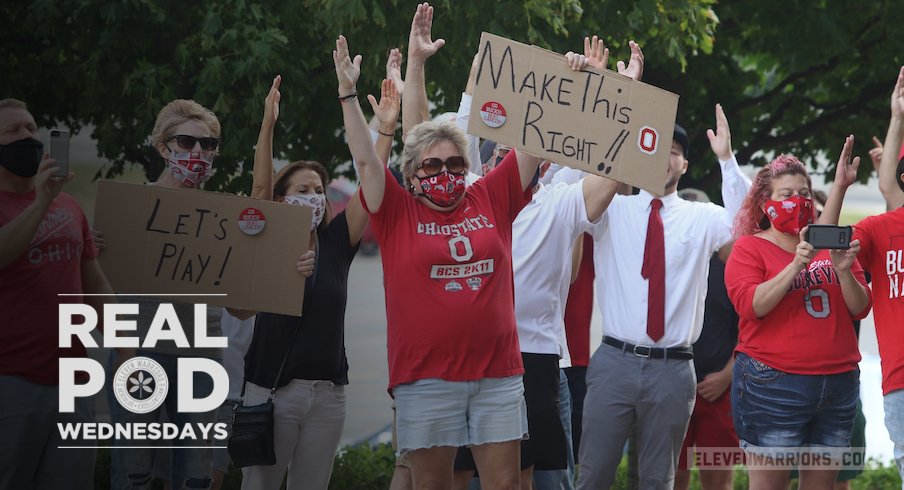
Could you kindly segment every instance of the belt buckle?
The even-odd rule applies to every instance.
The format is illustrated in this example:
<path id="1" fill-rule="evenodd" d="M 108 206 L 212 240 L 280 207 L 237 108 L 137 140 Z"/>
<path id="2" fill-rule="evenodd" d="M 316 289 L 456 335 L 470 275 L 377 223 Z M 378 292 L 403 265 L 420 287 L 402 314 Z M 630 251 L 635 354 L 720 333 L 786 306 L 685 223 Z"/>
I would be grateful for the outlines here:
<path id="1" fill-rule="evenodd" d="M 652 348 L 653 347 L 647 346 L 635 345 L 633 349 L 633 354 L 639 357 L 649 358 L 651 356 Z M 645 349 L 645 353 L 638 352 L 638 349 Z"/>

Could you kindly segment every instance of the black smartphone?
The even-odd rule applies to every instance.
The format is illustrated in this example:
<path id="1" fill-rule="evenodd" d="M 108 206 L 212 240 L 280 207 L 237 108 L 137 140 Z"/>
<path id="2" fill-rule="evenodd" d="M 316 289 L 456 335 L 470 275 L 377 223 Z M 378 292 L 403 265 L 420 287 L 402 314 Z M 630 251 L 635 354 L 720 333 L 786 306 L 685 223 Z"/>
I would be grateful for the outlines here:
<path id="1" fill-rule="evenodd" d="M 850 226 L 812 224 L 808 226 L 806 234 L 806 241 L 812 245 L 815 249 L 846 249 L 850 248 L 850 242 L 852 238 L 852 227 Z"/>
<path id="2" fill-rule="evenodd" d="M 54 129 L 50 131 L 51 145 L 50 157 L 56 160 L 56 169 L 53 175 L 57 177 L 66 177 L 69 172 L 69 158 L 70 134 L 68 130 Z"/>

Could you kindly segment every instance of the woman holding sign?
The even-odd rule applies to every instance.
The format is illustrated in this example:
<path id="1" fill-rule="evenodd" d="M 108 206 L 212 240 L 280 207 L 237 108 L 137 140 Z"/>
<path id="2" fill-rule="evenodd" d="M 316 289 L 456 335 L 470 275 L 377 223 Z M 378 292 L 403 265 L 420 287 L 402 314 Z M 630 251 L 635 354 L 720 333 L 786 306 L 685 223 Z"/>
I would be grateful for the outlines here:
<path id="1" fill-rule="evenodd" d="M 197 189 L 210 177 L 220 144 L 221 127 L 217 117 L 213 112 L 192 100 L 177 99 L 166 105 L 158 114 L 150 139 L 154 148 L 165 162 L 165 168 L 156 181 L 148 184 L 173 189 Z M 203 446 L 203 441 L 178 439 L 172 445 L 194 446 L 190 448 L 169 451 L 147 447 L 111 451 L 111 487 L 116 488 L 143 488 L 156 476 L 169 481 L 174 488 L 206 486 L 210 483 L 212 450 Z M 190 348 L 178 347 L 170 340 L 158 341 L 152 349 L 137 349 L 137 355 L 150 358 L 161 366 L 170 380 L 177 380 L 177 359 L 184 357 L 199 357 L 221 360 L 220 349 L 194 347 L 195 328 L 204 328 L 194 322 L 194 303 L 172 303 L 179 320 L 191 344 Z M 113 399 L 112 390 L 108 391 L 111 417 L 115 423 L 145 423 L 158 422 L 165 408 L 167 421 L 179 425 L 212 423 L 216 422 L 214 412 L 195 413 L 178 410 L 176 390 L 171 389 L 167 394 L 163 405 L 145 413 L 135 413 L 124 409 Z M 172 302 L 149 297 L 131 297 L 119 296 L 120 303 L 136 303 L 138 307 L 137 326 L 142 346 L 161 303 Z M 220 336 L 221 307 L 207 306 L 207 336 Z M 212 379 L 201 375 L 194 383 L 195 396 L 204 396 L 212 391 Z"/>
<path id="2" fill-rule="evenodd" d="M 731 395 L 735 429 L 748 458 L 751 488 L 786 488 L 791 467 L 764 467 L 765 456 L 774 461 L 797 461 L 800 465 L 800 488 L 832 488 L 838 469 L 827 462 L 820 468 L 803 447 L 849 448 L 859 389 L 858 346 L 852 321 L 864 317 L 870 309 L 869 290 L 856 256 L 860 242 L 852 241 L 848 250 L 817 250 L 806 240 L 807 226 L 813 219 L 810 179 L 802 162 L 789 155 L 781 155 L 759 171 L 736 219 L 735 232 L 739 237 L 726 264 L 725 279 L 728 294 L 740 316 L 739 333 Z M 836 171 L 835 183 L 821 220 L 837 221 L 844 193 L 855 180 L 859 157 L 851 161 L 852 136 L 847 138 Z"/>
<path id="3" fill-rule="evenodd" d="M 357 98 L 356 85 L 360 72 L 361 56 L 350 58 L 346 37 L 338 36 L 334 57 L 347 138 L 360 175 L 362 204 L 370 214 L 382 252 L 387 309 L 390 391 L 396 402 L 399 450 L 407 451 L 412 475 L 419 486 L 443 488 L 451 485 L 451 470 L 457 447 L 471 445 L 485 488 L 518 488 L 520 441 L 527 432 L 522 379 L 523 370 L 514 318 L 511 252 L 512 222 L 530 198 L 529 186 L 536 173 L 541 160 L 518 151 L 510 152 L 494 172 L 466 188 L 465 175 L 469 167 L 464 134 L 452 123 L 424 122 L 407 131 L 401 166 L 405 187 L 397 186 L 375 152 Z M 438 41 L 432 42 L 428 27 L 412 35 L 409 52 L 436 50 Z M 427 27 L 433 10 L 424 3 L 417 8 Z"/>
<path id="4" fill-rule="evenodd" d="M 274 386 L 274 440 L 276 464 L 269 466 L 252 466 L 243 468 L 243 489 L 279 488 L 288 471 L 287 488 L 327 489 L 334 457 L 338 448 L 345 419 L 345 387 L 348 383 L 348 365 L 345 353 L 344 330 L 348 272 L 369 219 L 356 193 L 344 211 L 333 216 L 325 192 L 330 181 L 325 166 L 313 161 L 295 161 L 273 175 L 272 141 L 279 110 L 281 76 L 277 76 L 265 101 L 264 117 L 255 153 L 253 197 L 312 207 L 311 251 L 300 257 L 297 270 L 307 277 L 304 296 L 297 299 L 303 302 L 303 315 L 298 317 L 263 312 L 257 315 L 252 341 L 245 358 L 244 405 L 251 406 L 266 402 Z M 384 111 L 375 111 L 394 129 L 399 111 L 398 97 L 386 92 L 390 87 L 384 84 Z M 286 365 L 279 374 L 284 357 Z"/>

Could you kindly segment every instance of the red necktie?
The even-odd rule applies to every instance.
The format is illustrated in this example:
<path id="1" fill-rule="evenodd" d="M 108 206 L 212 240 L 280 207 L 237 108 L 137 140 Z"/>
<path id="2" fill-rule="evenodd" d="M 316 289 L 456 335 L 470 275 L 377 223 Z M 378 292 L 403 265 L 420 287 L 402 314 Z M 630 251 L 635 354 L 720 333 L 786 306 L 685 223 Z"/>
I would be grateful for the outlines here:
<path id="1" fill-rule="evenodd" d="M 664 334 L 665 278 L 665 253 L 663 227 L 662 219 L 659 212 L 663 202 L 659 199 L 652 199 L 646 238 L 643 262 L 641 273 L 643 278 L 648 279 L 648 305 L 647 334 L 655 342 L 662 338 Z"/>

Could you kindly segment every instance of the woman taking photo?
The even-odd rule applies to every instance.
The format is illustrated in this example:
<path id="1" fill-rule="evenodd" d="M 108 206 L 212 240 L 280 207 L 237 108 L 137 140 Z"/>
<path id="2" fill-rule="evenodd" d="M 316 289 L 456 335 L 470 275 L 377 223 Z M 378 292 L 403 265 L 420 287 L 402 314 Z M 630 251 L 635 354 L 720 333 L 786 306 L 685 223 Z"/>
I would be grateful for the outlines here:
<path id="1" fill-rule="evenodd" d="M 310 251 L 300 258 L 295 268 L 307 277 L 304 296 L 288 290 L 284 294 L 296 294 L 303 303 L 303 315 L 298 317 L 262 312 L 257 315 L 252 341 L 245 358 L 244 405 L 251 406 L 266 402 L 275 383 L 274 406 L 274 440 L 276 463 L 271 466 L 252 466 L 243 468 L 242 489 L 279 488 L 286 476 L 288 489 L 324 489 L 328 487 L 333 460 L 339 445 L 345 419 L 345 387 L 348 383 L 348 365 L 345 353 L 344 330 L 348 272 L 369 219 L 356 192 L 343 212 L 333 216 L 325 192 L 330 180 L 325 167 L 315 161 L 295 161 L 273 176 L 272 143 L 275 124 L 278 119 L 281 77 L 276 77 L 265 102 L 264 119 L 255 153 L 253 197 L 312 208 Z M 394 112 L 388 112 L 393 130 L 398 114 L 397 97 Z M 286 362 L 280 376 L 276 379 L 284 358 Z"/>
<path id="2" fill-rule="evenodd" d="M 856 256 L 860 243 L 852 241 L 848 250 L 817 250 L 805 240 L 807 225 L 813 221 L 812 184 L 803 163 L 791 155 L 781 155 L 759 171 L 736 220 L 737 241 L 726 265 L 725 282 L 730 297 L 740 317 L 739 337 L 733 374 L 732 397 L 734 424 L 743 449 L 748 453 L 750 489 L 787 488 L 790 468 L 764 468 L 756 456 L 790 459 L 800 464 L 800 489 L 832 488 L 838 469 L 808 465 L 808 451 L 796 448 L 849 448 L 859 389 L 859 351 L 852 321 L 866 316 L 870 308 L 869 290 Z M 823 217 L 825 222 L 837 221 L 844 192 L 855 179 L 859 158 L 850 161 L 853 136 L 847 138 L 836 172 L 836 178 Z"/>

